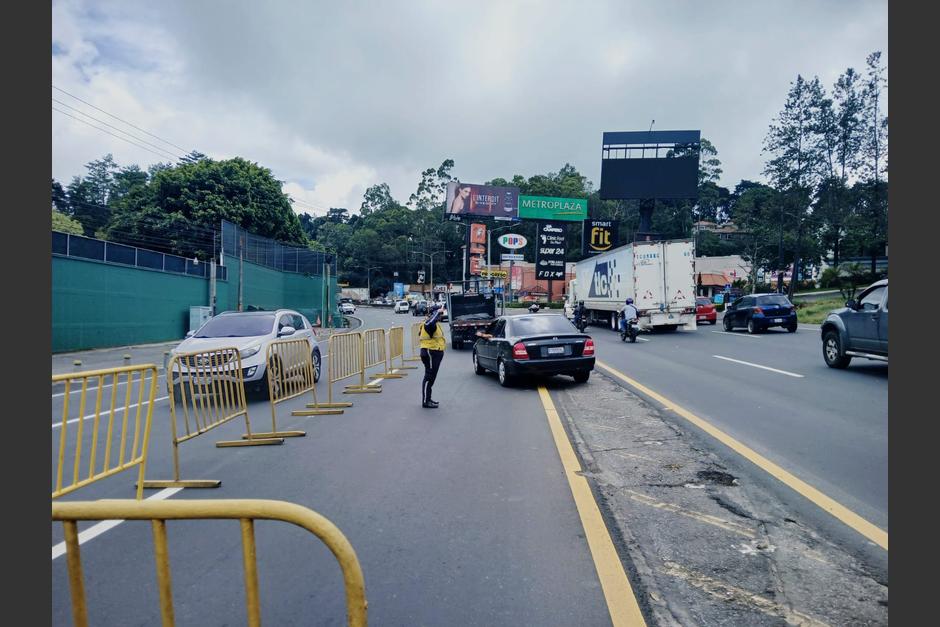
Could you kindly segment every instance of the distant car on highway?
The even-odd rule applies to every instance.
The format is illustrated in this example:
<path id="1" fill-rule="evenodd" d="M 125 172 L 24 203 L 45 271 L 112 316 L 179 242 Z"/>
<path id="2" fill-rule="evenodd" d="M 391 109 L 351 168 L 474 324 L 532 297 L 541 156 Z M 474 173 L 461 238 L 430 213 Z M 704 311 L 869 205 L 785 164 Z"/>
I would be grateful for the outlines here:
<path id="1" fill-rule="evenodd" d="M 510 386 L 516 377 L 524 375 L 571 375 L 577 383 L 587 382 L 595 364 L 595 344 L 589 335 L 579 332 L 563 314 L 558 313 L 504 316 L 497 318 L 474 343 L 472 359 L 475 373 L 482 376 L 488 370 L 496 372 L 501 386 Z"/>
<path id="2" fill-rule="evenodd" d="M 717 320 L 717 312 L 713 303 L 706 297 L 696 297 L 696 319 L 697 323 L 705 323 L 716 324 Z"/>
<path id="3" fill-rule="evenodd" d="M 888 358 L 888 280 L 885 279 L 874 283 L 861 293 L 857 299 L 848 300 L 845 307 L 829 313 L 821 328 L 822 347 L 824 360 L 829 367 L 839 369 L 847 368 L 853 357 L 858 357 L 887 362 Z"/>
<path id="4" fill-rule="evenodd" d="M 755 294 L 743 296 L 730 304 L 726 310 L 723 320 L 724 331 L 730 331 L 737 327 L 746 327 L 749 333 L 754 334 L 776 326 L 785 328 L 790 332 L 796 332 L 798 324 L 797 314 L 794 306 L 784 294 Z"/>
<path id="5" fill-rule="evenodd" d="M 410 309 L 408 301 L 404 300 L 400 300 L 395 303 L 394 308 L 394 313 L 409 313 Z"/>
<path id="6" fill-rule="evenodd" d="M 417 301 L 411 311 L 413 316 L 423 316 L 427 315 L 427 311 L 428 305 L 427 301 L 421 300 L 422 301 Z"/>
<path id="7" fill-rule="evenodd" d="M 340 313 L 345 314 L 354 314 L 356 311 L 354 304 L 350 302 L 344 302 L 340 304 Z"/>
<path id="8" fill-rule="evenodd" d="M 170 351 L 172 355 L 182 353 L 209 351 L 224 348 L 238 349 L 241 357 L 245 387 L 268 394 L 266 366 L 267 348 L 273 341 L 286 338 L 293 339 L 303 338 L 309 343 L 313 365 L 315 381 L 319 380 L 321 369 L 321 356 L 317 341 L 317 333 L 305 316 L 296 311 L 288 309 L 279 309 L 274 311 L 224 312 L 211 318 L 196 331 L 188 333 L 186 339 Z"/>

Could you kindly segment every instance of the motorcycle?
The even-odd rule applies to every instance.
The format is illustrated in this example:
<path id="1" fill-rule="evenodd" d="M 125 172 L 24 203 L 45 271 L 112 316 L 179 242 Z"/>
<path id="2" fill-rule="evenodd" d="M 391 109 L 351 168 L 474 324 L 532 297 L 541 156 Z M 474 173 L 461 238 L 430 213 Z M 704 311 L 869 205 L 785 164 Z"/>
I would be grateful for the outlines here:
<path id="1" fill-rule="evenodd" d="M 580 317 L 582 318 L 574 320 L 574 324 L 580 333 L 584 333 L 587 326 L 587 320 L 585 316 Z"/>
<path id="2" fill-rule="evenodd" d="M 629 336 L 629 338 L 631 343 L 635 343 L 638 335 L 638 328 L 636 320 L 629 320 L 621 329 L 620 336 L 622 341 L 626 341 Z"/>
<path id="3" fill-rule="evenodd" d="M 536 313 L 539 311 L 539 307 L 538 303 L 532 303 L 529 307 L 528 309 L 530 313 Z"/>

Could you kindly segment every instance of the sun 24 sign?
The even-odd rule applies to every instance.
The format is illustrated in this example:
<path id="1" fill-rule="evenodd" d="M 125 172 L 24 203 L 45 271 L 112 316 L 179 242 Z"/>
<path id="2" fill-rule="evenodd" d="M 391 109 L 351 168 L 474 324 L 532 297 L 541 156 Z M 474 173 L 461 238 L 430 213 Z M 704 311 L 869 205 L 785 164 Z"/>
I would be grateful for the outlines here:
<path id="1" fill-rule="evenodd" d="M 520 249 L 527 245 L 527 239 L 523 236 L 516 234 L 510 234 L 512 233 L 499 236 L 498 243 L 505 248 L 512 250 Z"/>

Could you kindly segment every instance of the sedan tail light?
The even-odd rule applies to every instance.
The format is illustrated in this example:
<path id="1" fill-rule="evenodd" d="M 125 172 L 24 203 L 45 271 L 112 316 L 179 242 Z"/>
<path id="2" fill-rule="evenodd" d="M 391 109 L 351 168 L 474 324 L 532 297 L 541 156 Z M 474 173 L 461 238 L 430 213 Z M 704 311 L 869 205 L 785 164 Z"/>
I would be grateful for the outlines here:
<path id="1" fill-rule="evenodd" d="M 584 356 L 593 356 L 595 353 L 595 346 L 592 338 L 588 338 L 585 343 L 582 354 Z"/>
<path id="2" fill-rule="evenodd" d="M 517 342 L 513 347 L 513 357 L 518 360 L 519 359 L 528 359 L 529 357 L 528 352 L 525 346 L 522 342 Z"/>

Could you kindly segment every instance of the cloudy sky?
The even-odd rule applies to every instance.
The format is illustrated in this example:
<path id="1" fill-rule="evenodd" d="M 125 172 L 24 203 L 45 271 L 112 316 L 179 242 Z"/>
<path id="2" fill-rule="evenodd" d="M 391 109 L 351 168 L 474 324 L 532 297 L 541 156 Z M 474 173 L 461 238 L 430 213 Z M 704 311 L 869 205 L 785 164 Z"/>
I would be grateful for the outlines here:
<path id="1" fill-rule="evenodd" d="M 731 187 L 743 178 L 763 180 L 761 146 L 768 124 L 784 103 L 789 84 L 799 74 L 819 77 L 828 88 L 848 66 L 863 71 L 867 54 L 880 49 L 887 61 L 888 1 L 688 1 L 466 2 L 425 0 L 358 2 L 203 0 L 93 2 L 53 1 L 52 72 L 52 176 L 64 183 L 85 172 L 84 164 L 110 151 L 120 165 L 166 162 L 194 148 L 214 158 L 243 157 L 271 168 L 301 212 L 320 214 L 333 205 L 357 210 L 366 187 L 385 181 L 401 202 L 415 190 L 422 170 L 454 158 L 454 175 L 467 182 L 556 171 L 568 161 L 599 185 L 602 131 L 654 129 L 698 129 L 717 146 L 724 171 L 721 184 Z M 117 128 L 133 133 L 137 146 L 90 127 L 89 123 L 127 139 Z"/>

